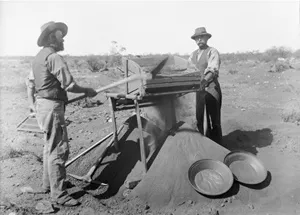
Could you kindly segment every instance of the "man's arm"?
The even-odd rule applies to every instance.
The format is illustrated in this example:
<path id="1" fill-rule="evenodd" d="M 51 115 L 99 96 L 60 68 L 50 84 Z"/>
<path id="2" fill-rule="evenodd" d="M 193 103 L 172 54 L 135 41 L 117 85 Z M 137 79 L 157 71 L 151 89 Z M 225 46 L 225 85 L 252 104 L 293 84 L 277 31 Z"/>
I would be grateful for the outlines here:
<path id="1" fill-rule="evenodd" d="M 27 80 L 26 78 L 27 92 L 28 98 L 29 108 L 31 113 L 35 113 L 36 112 L 35 103 L 35 87 L 34 80 L 30 80 L 29 77 Z"/>
<path id="2" fill-rule="evenodd" d="M 89 97 L 93 97 L 97 95 L 97 92 L 92 88 L 84 87 L 80 86 L 75 82 L 73 77 L 70 72 L 66 62 L 64 60 L 60 55 L 56 54 L 53 54 L 49 56 L 48 60 L 48 64 L 49 70 L 53 72 L 52 73 L 60 82 L 63 89 L 69 92 L 76 93 L 83 93 L 87 95 Z"/>
<path id="3" fill-rule="evenodd" d="M 219 75 L 219 70 L 221 62 L 219 53 L 215 48 L 211 48 L 211 49 L 208 54 L 208 65 L 205 71 L 204 70 L 204 75 L 205 75 L 204 79 L 209 82 L 213 80 L 213 78 L 218 77 Z"/>
<path id="4" fill-rule="evenodd" d="M 87 95 L 89 97 L 93 97 L 97 95 L 97 92 L 92 88 L 88 88 L 77 85 L 74 81 L 73 84 L 70 85 L 66 90 L 66 91 L 74 93 L 83 93 Z"/>

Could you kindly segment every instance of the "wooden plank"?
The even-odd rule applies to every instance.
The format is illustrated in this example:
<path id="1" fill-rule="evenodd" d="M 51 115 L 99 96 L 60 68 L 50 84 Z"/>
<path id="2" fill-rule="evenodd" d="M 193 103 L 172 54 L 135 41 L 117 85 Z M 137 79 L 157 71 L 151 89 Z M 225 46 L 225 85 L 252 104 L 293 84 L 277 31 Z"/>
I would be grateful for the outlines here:
<path id="1" fill-rule="evenodd" d="M 165 92 L 150 92 L 145 95 L 144 98 L 154 98 L 159 96 L 172 95 L 177 94 L 177 95 L 189 93 L 193 92 L 197 92 L 199 90 L 196 88 L 192 88 L 194 89 L 182 90 L 167 91 Z"/>
<path id="2" fill-rule="evenodd" d="M 137 123 L 138 125 L 140 137 L 140 148 L 141 160 L 143 164 L 144 168 L 144 174 L 146 174 L 147 170 L 147 169 L 146 152 L 144 140 L 143 133 L 142 123 L 141 121 L 140 110 L 138 100 L 135 100 L 136 110 Z"/>
<path id="3" fill-rule="evenodd" d="M 116 100 L 112 97 L 110 97 L 111 110 L 112 120 L 113 128 L 114 138 L 113 136 L 114 141 L 114 145 L 117 150 L 119 149 L 118 137 L 117 126 L 115 114 L 115 110 Z"/>
<path id="4" fill-rule="evenodd" d="M 145 87 L 145 91 L 149 90 L 147 89 L 159 88 L 163 88 L 178 87 L 178 88 L 183 87 L 193 87 L 195 86 L 200 87 L 200 83 L 195 81 L 196 82 L 184 82 L 168 83 L 155 84 L 147 85 Z"/>
<path id="5" fill-rule="evenodd" d="M 135 94 L 131 95 L 132 94 L 127 95 L 129 94 L 125 95 L 127 94 L 117 93 L 106 93 L 107 98 L 108 97 L 112 97 L 117 99 L 122 98 L 132 99 L 136 99 L 137 96 Z"/>
<path id="6" fill-rule="evenodd" d="M 135 105 L 133 104 L 128 104 L 126 105 L 122 105 L 116 106 L 116 111 L 125 110 L 134 109 L 135 107 Z M 153 106 L 157 105 L 156 104 L 155 102 L 149 102 L 147 103 L 141 103 L 139 104 L 140 108 L 148 107 Z"/>
<path id="7" fill-rule="evenodd" d="M 195 77 L 196 76 L 191 77 L 187 76 L 188 77 L 169 77 L 158 79 L 149 79 L 145 80 L 145 84 L 149 84 L 164 83 L 179 82 L 183 82 L 196 81 L 200 82 L 200 78 L 199 76 Z"/>
<path id="8" fill-rule="evenodd" d="M 195 72 L 193 69 L 190 73 L 189 70 L 179 71 L 169 71 L 167 72 L 166 70 L 162 70 L 160 73 L 158 73 L 156 77 L 155 78 L 155 79 L 168 78 L 174 78 L 191 77 L 201 77 L 201 73 L 199 72 Z"/>

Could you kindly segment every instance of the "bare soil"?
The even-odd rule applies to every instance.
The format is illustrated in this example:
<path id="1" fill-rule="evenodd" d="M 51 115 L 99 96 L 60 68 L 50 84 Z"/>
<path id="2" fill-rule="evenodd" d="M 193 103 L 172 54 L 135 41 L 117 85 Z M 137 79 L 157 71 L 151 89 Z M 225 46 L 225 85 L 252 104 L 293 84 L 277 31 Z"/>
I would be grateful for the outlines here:
<path id="1" fill-rule="evenodd" d="M 147 189 L 147 181 L 153 180 L 152 176 L 165 180 L 161 176 L 172 173 L 159 168 L 152 169 L 132 192 L 124 188 L 125 179 L 136 177 L 133 172 L 137 173 L 141 168 L 137 134 L 135 130 L 131 132 L 122 146 L 120 152 L 110 150 L 102 165 L 97 170 L 93 179 L 108 183 L 108 187 L 85 183 L 68 177 L 69 181 L 74 185 L 68 191 L 81 202 L 80 206 L 72 208 L 56 207 L 55 214 L 215 214 L 240 214 L 300 214 L 300 208 L 300 168 L 299 164 L 300 158 L 300 63 L 295 60 L 291 66 L 295 67 L 282 72 L 269 72 L 271 64 L 242 62 L 238 64 L 223 64 L 221 70 L 219 78 L 223 94 L 222 114 L 223 146 L 229 150 L 242 149 L 253 153 L 263 162 L 268 171 L 267 179 L 261 184 L 252 186 L 234 183 L 230 195 L 217 198 L 209 198 L 197 193 L 192 194 L 197 197 L 188 201 L 176 201 L 181 197 L 179 193 L 172 194 L 173 202 L 172 207 L 159 207 L 149 204 L 142 198 L 138 198 L 129 194 L 141 189 Z M 42 199 L 50 200 L 49 195 L 23 193 L 22 188 L 28 186 L 35 188 L 41 186 L 42 168 L 42 155 L 43 143 L 41 134 L 16 131 L 16 127 L 28 114 L 28 108 L 26 88 L 24 80 L 30 70 L 30 61 L 20 59 L 2 58 L 0 62 L 1 116 L 1 126 L 0 187 L 1 191 L 0 208 L 0 214 L 38 214 L 34 206 Z M 69 122 L 68 129 L 70 142 L 71 158 L 90 146 L 112 131 L 109 102 L 103 93 L 90 100 L 83 100 L 67 107 L 66 116 Z M 118 70 L 112 68 L 102 73 L 71 71 L 79 84 L 99 88 L 122 78 Z M 194 127 L 194 94 L 189 94 L 182 98 L 176 107 L 182 120 Z M 103 148 L 99 147 L 68 167 L 68 172 L 84 175 L 95 161 Z M 119 125 L 134 114 L 133 109 L 116 113 Z M 155 197 L 160 190 L 150 188 L 149 193 Z M 170 157 L 175 149 L 167 145 L 163 146 L 169 147 Z M 152 167 L 161 167 L 153 160 Z M 145 133 L 146 137 L 151 143 L 151 135 Z M 163 154 L 158 154 L 156 158 L 157 162 Z M 180 178 L 176 177 L 172 183 L 176 183 Z M 161 185 L 167 181 L 155 181 Z M 185 192 L 192 187 L 185 187 Z M 70 94 L 70 99 L 76 96 Z M 120 91 L 120 87 L 113 90 Z"/>

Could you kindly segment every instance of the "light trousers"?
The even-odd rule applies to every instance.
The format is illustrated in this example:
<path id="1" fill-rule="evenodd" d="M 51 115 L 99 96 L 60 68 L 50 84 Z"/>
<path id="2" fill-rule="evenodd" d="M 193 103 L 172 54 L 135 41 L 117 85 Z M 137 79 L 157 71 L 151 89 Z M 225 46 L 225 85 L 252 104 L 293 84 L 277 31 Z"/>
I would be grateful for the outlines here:
<path id="1" fill-rule="evenodd" d="M 41 98 L 37 98 L 36 105 L 37 112 L 36 117 L 41 130 L 44 132 L 44 139 L 43 162 L 43 189 L 50 189 L 51 193 L 51 198 L 55 201 L 61 201 L 68 196 L 65 185 L 66 171 L 65 164 L 68 159 L 69 153 L 69 148 L 67 132 L 64 116 L 65 111 L 64 102 L 55 100 L 50 100 Z"/>

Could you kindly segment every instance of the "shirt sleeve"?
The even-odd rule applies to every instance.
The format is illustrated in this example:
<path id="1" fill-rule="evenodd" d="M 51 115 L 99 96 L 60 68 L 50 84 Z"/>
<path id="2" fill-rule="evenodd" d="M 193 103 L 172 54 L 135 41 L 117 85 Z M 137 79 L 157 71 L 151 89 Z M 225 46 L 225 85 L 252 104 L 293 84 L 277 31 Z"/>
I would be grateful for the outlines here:
<path id="1" fill-rule="evenodd" d="M 218 51 L 214 48 L 211 48 L 209 52 L 208 53 L 208 65 L 204 72 L 204 74 L 207 74 L 208 72 L 212 72 L 214 75 L 218 77 L 219 73 L 220 65 L 221 64 L 220 55 Z"/>
<path id="2" fill-rule="evenodd" d="M 55 53 L 55 54 L 50 55 L 48 58 L 48 68 L 51 72 L 57 79 L 61 84 L 61 88 L 65 90 L 66 90 L 75 84 L 74 78 L 73 77 L 70 72 L 66 62 L 65 61 L 62 56 L 59 55 Z"/>

